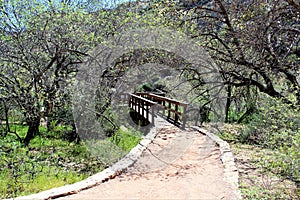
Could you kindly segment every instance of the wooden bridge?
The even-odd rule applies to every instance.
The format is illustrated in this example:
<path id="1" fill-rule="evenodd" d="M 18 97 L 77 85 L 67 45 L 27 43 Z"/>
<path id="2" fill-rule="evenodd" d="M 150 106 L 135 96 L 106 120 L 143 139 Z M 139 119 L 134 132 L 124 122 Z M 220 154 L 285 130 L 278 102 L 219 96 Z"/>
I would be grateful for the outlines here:
<path id="1" fill-rule="evenodd" d="M 128 105 L 131 109 L 131 110 L 135 112 L 140 120 L 145 120 L 151 123 L 154 123 L 154 119 L 155 115 L 159 115 L 175 125 L 184 129 L 186 124 L 186 118 L 185 114 L 188 103 L 178 101 L 174 99 L 169 98 L 162 95 L 152 93 L 138 92 L 133 94 L 131 93 L 128 94 Z"/>

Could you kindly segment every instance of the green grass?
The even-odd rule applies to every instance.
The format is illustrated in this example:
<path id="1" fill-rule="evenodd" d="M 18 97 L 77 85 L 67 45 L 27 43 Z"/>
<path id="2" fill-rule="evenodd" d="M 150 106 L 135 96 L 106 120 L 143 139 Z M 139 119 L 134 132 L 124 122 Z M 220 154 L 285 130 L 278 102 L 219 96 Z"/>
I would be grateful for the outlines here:
<path id="1" fill-rule="evenodd" d="M 34 176 L 34 179 L 32 179 L 30 174 L 23 173 L 17 176 L 17 180 L 13 173 L 8 170 L 3 171 L 0 176 L 0 188 L 1 198 L 9 198 L 22 195 L 26 195 L 38 192 L 56 187 L 59 187 L 67 184 L 71 184 L 76 182 L 82 180 L 88 176 L 83 174 L 78 174 L 75 172 L 69 171 L 71 172 L 65 172 L 56 167 L 52 167 L 46 168 L 43 165 L 43 169 Z"/>
<path id="2" fill-rule="evenodd" d="M 100 162 L 93 158 L 82 144 L 67 143 L 66 141 L 52 140 L 40 137 L 36 137 L 28 147 L 24 147 L 16 142 L 5 143 L 1 142 L 0 161 L 0 167 L 3 169 L 0 175 L 0 198 L 9 198 L 39 192 L 44 190 L 69 184 L 79 181 L 99 171 L 103 170 L 105 166 Z"/>
<path id="3" fill-rule="evenodd" d="M 31 141 L 28 147 L 22 146 L 16 135 L 12 133 L 0 138 L 0 168 L 2 169 L 0 175 L 0 198 L 12 198 L 18 196 L 26 195 L 76 182 L 84 179 L 91 175 L 101 171 L 113 163 L 107 163 L 91 152 L 83 142 L 77 143 L 66 141 L 63 137 L 64 131 L 68 131 L 69 127 L 55 127 L 52 132 L 47 132 L 46 129 L 41 127 L 40 134 Z M 141 138 L 141 134 L 136 131 L 121 127 L 113 137 L 104 140 L 110 147 L 113 146 L 123 154 L 113 155 L 113 151 L 109 153 L 116 158 L 114 162 L 124 155 L 137 145 Z M 20 137 L 24 137 L 28 127 L 20 125 L 12 125 L 11 130 L 16 132 Z"/>
<path id="4" fill-rule="evenodd" d="M 92 155 L 96 155 L 98 159 L 107 166 L 109 166 L 116 162 L 126 155 L 129 151 L 137 145 L 141 138 L 141 134 L 137 131 L 130 129 L 128 129 L 122 126 L 119 130 L 116 131 L 113 137 L 107 138 L 103 140 L 86 140 L 85 143 Z"/>
<path id="5" fill-rule="evenodd" d="M 110 140 L 123 150 L 126 152 L 128 152 L 138 144 L 141 139 L 141 133 L 137 131 L 129 129 L 126 128 L 122 126 L 115 134 Z"/>

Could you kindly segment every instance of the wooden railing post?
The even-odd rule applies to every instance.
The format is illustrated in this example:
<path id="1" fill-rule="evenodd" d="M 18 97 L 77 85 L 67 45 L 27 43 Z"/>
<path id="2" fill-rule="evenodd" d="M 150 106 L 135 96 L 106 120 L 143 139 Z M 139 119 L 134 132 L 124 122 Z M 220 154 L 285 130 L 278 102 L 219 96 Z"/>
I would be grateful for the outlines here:
<path id="1" fill-rule="evenodd" d="M 140 107 L 140 99 L 139 99 L 135 97 L 134 100 L 135 98 L 136 107 L 136 111 L 138 111 L 139 113 Z"/>
<path id="2" fill-rule="evenodd" d="M 142 113 L 142 117 L 145 117 L 145 111 L 144 113 L 145 109 L 144 101 L 141 101 Z"/>
<path id="3" fill-rule="evenodd" d="M 171 102 L 169 102 L 169 106 L 167 107 L 169 107 L 168 112 L 168 118 L 172 117 L 170 116 L 171 110 Z"/>
<path id="4" fill-rule="evenodd" d="M 153 104 L 151 107 L 151 111 L 152 119 L 151 120 L 154 125 L 154 120 L 155 106 Z"/>
<path id="5" fill-rule="evenodd" d="M 146 117 L 149 122 L 149 105 L 147 101 L 146 103 Z"/>
<path id="6" fill-rule="evenodd" d="M 175 112 L 176 110 L 175 115 L 175 123 L 177 123 L 179 119 L 179 115 L 177 114 L 178 112 L 178 106 L 176 103 L 175 108 Z"/>
<path id="7" fill-rule="evenodd" d="M 183 105 L 183 109 L 182 122 L 182 128 L 185 129 L 186 121 L 187 121 L 186 110 L 187 105 Z"/>

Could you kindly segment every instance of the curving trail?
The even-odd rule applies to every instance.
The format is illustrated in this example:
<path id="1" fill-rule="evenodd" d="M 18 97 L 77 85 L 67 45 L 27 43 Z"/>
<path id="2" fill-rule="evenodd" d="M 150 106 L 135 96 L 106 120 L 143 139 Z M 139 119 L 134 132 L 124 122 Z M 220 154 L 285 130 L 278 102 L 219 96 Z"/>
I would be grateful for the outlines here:
<path id="1" fill-rule="evenodd" d="M 216 143 L 207 136 L 202 134 L 197 131 L 183 131 L 171 125 L 165 124 L 158 132 L 156 137 L 133 166 L 130 167 L 120 175 L 101 184 L 73 195 L 68 196 L 58 199 L 231 199 L 238 199 L 236 189 L 224 177 L 224 167 L 220 159 L 221 153 Z"/>

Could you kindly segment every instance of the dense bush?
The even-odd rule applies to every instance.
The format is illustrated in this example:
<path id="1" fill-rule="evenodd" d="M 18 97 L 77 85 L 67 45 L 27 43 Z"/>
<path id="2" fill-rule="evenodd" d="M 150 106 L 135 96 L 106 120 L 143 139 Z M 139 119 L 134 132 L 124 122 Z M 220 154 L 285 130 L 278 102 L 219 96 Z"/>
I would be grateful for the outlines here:
<path id="1" fill-rule="evenodd" d="M 45 128 L 40 127 L 40 134 L 33 139 L 27 147 L 21 144 L 14 134 L 9 134 L 4 137 L 0 135 L 0 167 L 2 171 L 0 175 L 0 198 L 10 198 L 22 195 L 25 195 L 72 183 L 79 181 L 101 170 L 106 167 L 105 165 L 91 155 L 87 150 L 83 143 L 75 143 L 64 140 L 59 137 L 49 137 L 49 135 L 56 134 L 47 132 Z M 16 131 L 19 135 L 23 137 L 29 127 L 19 125 L 15 125 L 10 128 Z"/>
<path id="2" fill-rule="evenodd" d="M 265 167 L 278 174 L 285 176 L 294 181 L 299 185 L 300 177 L 300 162 L 299 164 L 300 153 L 299 149 L 300 145 L 300 107 L 296 104 L 285 104 L 280 100 L 269 97 L 262 96 L 257 104 L 259 112 L 253 115 L 252 119 L 244 130 L 240 133 L 240 139 L 244 142 L 253 142 L 260 145 L 265 148 L 273 149 L 276 155 L 275 158 L 264 157 L 263 163 L 265 163 Z"/>
<path id="3" fill-rule="evenodd" d="M 17 138 L 15 134 L 9 134 L 5 136 L 0 136 L 0 167 L 2 171 L 0 174 L 0 198 L 10 198 L 22 195 L 25 195 L 76 182 L 81 180 L 102 170 L 113 163 L 102 162 L 106 158 L 99 158 L 90 152 L 88 148 L 83 141 L 77 142 L 71 142 L 63 137 L 68 130 L 73 127 L 57 125 L 50 131 L 43 127 L 40 127 L 40 134 L 33 139 L 28 146 L 24 146 Z M 109 137 L 104 141 L 111 146 L 115 145 L 117 149 L 125 154 L 138 144 L 141 138 L 141 133 L 122 127 L 111 137 Z M 21 125 L 14 125 L 10 127 L 22 137 L 26 134 L 28 127 Z M 120 159 L 111 152 L 109 160 L 114 162 Z"/>

